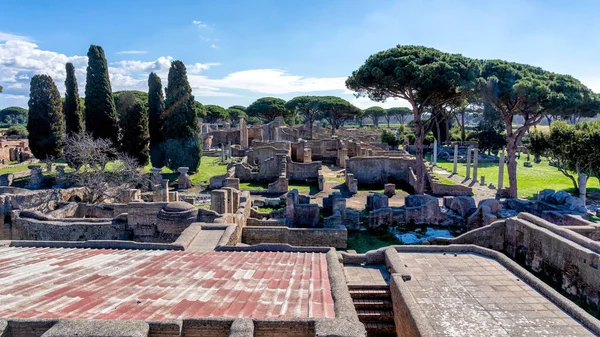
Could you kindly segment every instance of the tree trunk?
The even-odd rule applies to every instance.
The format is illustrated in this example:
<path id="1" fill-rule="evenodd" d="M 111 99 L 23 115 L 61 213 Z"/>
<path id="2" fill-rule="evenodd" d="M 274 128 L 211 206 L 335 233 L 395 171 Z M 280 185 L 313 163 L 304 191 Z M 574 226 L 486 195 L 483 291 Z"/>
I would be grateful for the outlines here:
<path id="1" fill-rule="evenodd" d="M 464 111 L 461 115 L 461 140 L 462 142 L 466 141 L 465 123 L 465 113 Z"/>
<path id="2" fill-rule="evenodd" d="M 516 177 L 517 169 L 516 155 L 517 145 L 517 139 L 516 135 L 512 131 L 512 121 L 509 123 L 507 123 L 507 155 L 508 159 L 507 166 L 507 170 L 509 181 L 509 198 L 517 198 L 517 175 Z"/>
<path id="3" fill-rule="evenodd" d="M 442 141 L 441 137 L 440 122 L 436 116 L 435 122 L 437 135 L 436 140 L 437 138 L 438 143 L 441 143 Z"/>
<path id="4" fill-rule="evenodd" d="M 416 180 L 414 187 L 416 194 L 423 194 L 425 189 L 425 172 L 423 147 L 424 139 L 424 135 L 422 122 L 420 114 L 416 108 L 413 108 L 414 113 L 415 127 L 415 136 L 416 158 L 416 166 L 415 170 Z"/>

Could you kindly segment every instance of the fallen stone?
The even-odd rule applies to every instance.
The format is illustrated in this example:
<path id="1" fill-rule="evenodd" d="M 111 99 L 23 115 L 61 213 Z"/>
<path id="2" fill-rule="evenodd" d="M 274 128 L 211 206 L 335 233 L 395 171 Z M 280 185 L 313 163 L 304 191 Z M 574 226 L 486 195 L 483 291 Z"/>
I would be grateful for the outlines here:
<path id="1" fill-rule="evenodd" d="M 473 198 L 469 196 L 458 196 L 453 199 L 451 204 L 449 208 L 460 216 L 465 217 L 469 215 L 474 211 L 476 207 L 475 202 Z"/>
<path id="2" fill-rule="evenodd" d="M 554 203 L 555 199 L 554 198 L 555 192 L 556 194 L 555 190 L 551 189 L 545 189 L 541 191 L 538 194 L 537 200 L 542 201 Z"/>

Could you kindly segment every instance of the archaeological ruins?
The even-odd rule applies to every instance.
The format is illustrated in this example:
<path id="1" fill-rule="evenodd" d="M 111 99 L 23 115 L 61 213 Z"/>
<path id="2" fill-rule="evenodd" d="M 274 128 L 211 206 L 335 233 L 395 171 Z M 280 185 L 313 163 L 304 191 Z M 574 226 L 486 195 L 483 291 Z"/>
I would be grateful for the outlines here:
<path id="1" fill-rule="evenodd" d="M 0 251 L 0 328 L 5 336 L 76 336 L 104 330 L 106 336 L 295 336 L 592 336 L 600 334 L 598 314 L 600 307 L 600 224 L 589 221 L 584 200 L 564 192 L 540 191 L 536 200 L 506 199 L 503 174 L 494 182 L 478 174 L 478 165 L 499 159 L 478 151 L 477 143 L 433 144 L 426 170 L 426 194 L 414 194 L 416 160 L 411 148 L 395 149 L 381 142 L 374 131 L 342 128 L 335 136 L 315 124 L 311 140 L 305 126 L 286 126 L 281 118 L 264 125 L 247 125 L 243 118 L 236 127 L 203 123 L 202 128 L 204 157 L 213 157 L 226 166 L 226 174 L 211 176 L 205 190 L 196 191 L 187 167 L 167 176 L 158 168 L 148 173 L 148 188 L 126 190 L 100 203 L 91 202 L 85 188 L 42 188 L 44 165 L 31 165 L 26 187 L 11 186 L 13 178 L 3 177 L 0 189 L 1 232 Z M 403 245 L 393 245 L 358 253 L 348 246 L 353 237 L 371 231 L 402 233 Z M 449 183 L 436 173 L 437 158 L 456 163 L 467 163 L 467 183 Z M 26 157 L 27 144 L 3 141 L 7 160 Z M 426 230 L 435 233 L 414 242 L 409 240 Z M 56 176 L 65 175 L 65 166 L 57 165 Z M 435 236 L 440 231 L 456 235 Z"/>

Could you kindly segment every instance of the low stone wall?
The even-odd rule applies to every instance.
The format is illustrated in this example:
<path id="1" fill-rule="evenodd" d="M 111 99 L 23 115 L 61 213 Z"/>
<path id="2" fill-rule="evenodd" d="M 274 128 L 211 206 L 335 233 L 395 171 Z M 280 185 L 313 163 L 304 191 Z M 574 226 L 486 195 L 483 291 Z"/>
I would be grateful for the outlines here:
<path id="1" fill-rule="evenodd" d="M 115 223 L 110 219 L 102 219 L 98 222 L 84 221 L 87 219 L 72 219 L 77 221 L 71 222 L 40 220 L 31 218 L 17 217 L 12 225 L 19 234 L 18 240 L 65 241 L 111 240 L 128 239 L 127 227 L 126 223 Z"/>
<path id="2" fill-rule="evenodd" d="M 317 181 L 319 176 L 319 171 L 321 170 L 322 162 L 318 161 L 307 163 L 300 163 L 288 161 L 286 169 L 286 176 L 288 180 L 295 181 L 306 181 L 308 180 Z"/>
<path id="3" fill-rule="evenodd" d="M 454 185 L 441 183 L 432 181 L 430 185 L 431 187 L 432 194 L 436 195 L 447 196 L 473 196 L 472 188 L 463 185 L 457 184 Z"/>
<path id="4" fill-rule="evenodd" d="M 353 173 L 359 184 L 384 184 L 391 181 L 400 181 L 409 182 L 409 168 L 415 166 L 415 159 L 412 157 L 355 157 L 347 160 L 346 165 L 348 172 Z"/>
<path id="5" fill-rule="evenodd" d="M 347 229 L 343 226 L 336 228 L 292 228 L 276 226 L 264 226 L 266 227 L 245 226 L 242 232 L 242 243 L 253 245 L 263 243 L 277 243 L 288 244 L 294 246 L 325 247 L 346 248 L 347 244 Z"/>

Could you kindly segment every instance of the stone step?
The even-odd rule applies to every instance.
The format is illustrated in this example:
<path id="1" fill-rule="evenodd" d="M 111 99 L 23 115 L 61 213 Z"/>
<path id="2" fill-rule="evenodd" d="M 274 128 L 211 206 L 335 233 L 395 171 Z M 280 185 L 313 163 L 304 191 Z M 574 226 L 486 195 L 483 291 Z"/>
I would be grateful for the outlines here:
<path id="1" fill-rule="evenodd" d="M 356 311 L 361 322 L 393 322 L 394 318 L 392 310 L 369 310 L 361 309 Z"/>
<path id="2" fill-rule="evenodd" d="M 391 298 L 391 294 L 389 290 L 382 290 L 384 289 L 378 290 L 380 289 L 370 290 L 371 289 L 363 290 L 354 289 L 349 291 L 352 298 L 355 299 L 389 299 Z"/>
<path id="3" fill-rule="evenodd" d="M 392 301 L 387 299 L 381 299 L 361 298 L 353 298 L 354 305 L 356 309 L 372 309 L 370 310 L 377 309 L 392 309 Z"/>
<path id="4" fill-rule="evenodd" d="M 389 285 L 387 284 L 349 284 L 347 285 L 349 290 L 389 290 Z"/>
<path id="5" fill-rule="evenodd" d="M 394 323 L 382 322 L 365 322 L 364 325 L 367 331 L 367 336 L 373 336 L 383 337 L 392 336 L 396 336 L 395 325 Z"/>

